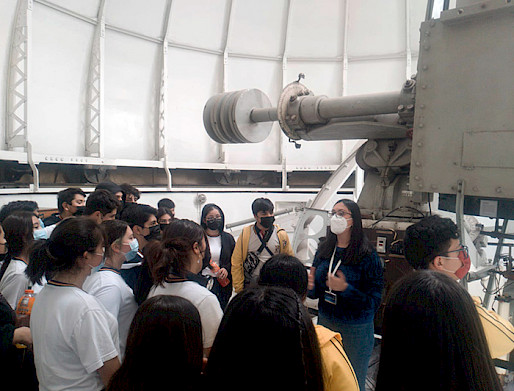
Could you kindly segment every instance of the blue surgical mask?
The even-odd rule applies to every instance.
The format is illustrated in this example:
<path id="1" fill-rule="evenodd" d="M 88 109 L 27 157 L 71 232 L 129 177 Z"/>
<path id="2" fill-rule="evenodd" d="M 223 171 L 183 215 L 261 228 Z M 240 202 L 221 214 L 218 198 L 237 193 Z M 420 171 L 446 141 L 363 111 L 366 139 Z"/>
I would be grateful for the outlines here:
<path id="1" fill-rule="evenodd" d="M 95 266 L 88 265 L 91 269 L 91 275 L 92 275 L 100 270 L 105 264 L 105 260 L 106 260 L 105 256 L 105 252 L 101 253 L 93 253 L 96 255 L 102 255 L 102 260 L 99 265 Z"/>
<path id="2" fill-rule="evenodd" d="M 45 225 L 42 219 L 41 218 L 37 219 L 39 220 L 40 226 L 41 228 L 45 228 Z"/>
<path id="3" fill-rule="evenodd" d="M 91 275 L 92 275 L 100 270 L 105 264 L 105 257 L 103 257 L 101 263 L 97 266 L 95 266 L 87 265 L 91 267 Z"/>
<path id="4" fill-rule="evenodd" d="M 124 253 L 126 260 L 130 262 L 132 260 L 136 257 L 137 254 L 139 249 L 139 245 L 137 239 L 135 238 L 129 243 L 130 247 L 130 251 L 126 253 Z"/>
<path id="5" fill-rule="evenodd" d="M 48 239 L 48 235 L 46 230 L 44 229 L 38 229 L 40 230 L 33 231 L 33 236 L 35 240 Z"/>

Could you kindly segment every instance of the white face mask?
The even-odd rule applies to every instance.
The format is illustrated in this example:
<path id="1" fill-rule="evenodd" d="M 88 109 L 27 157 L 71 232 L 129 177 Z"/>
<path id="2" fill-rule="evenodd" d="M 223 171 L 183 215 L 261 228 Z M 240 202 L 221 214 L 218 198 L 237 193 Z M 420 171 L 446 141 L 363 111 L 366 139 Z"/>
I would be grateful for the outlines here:
<path id="1" fill-rule="evenodd" d="M 333 234 L 338 235 L 344 232 L 348 227 L 348 222 L 346 218 L 337 216 L 338 215 L 334 215 L 330 220 L 330 229 Z"/>

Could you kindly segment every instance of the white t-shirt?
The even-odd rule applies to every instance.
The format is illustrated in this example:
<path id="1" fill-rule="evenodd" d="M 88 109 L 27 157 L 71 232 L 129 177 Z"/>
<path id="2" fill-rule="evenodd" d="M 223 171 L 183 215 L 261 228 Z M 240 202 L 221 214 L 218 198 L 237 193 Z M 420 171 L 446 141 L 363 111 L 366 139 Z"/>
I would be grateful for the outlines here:
<path id="1" fill-rule="evenodd" d="M 29 289 L 30 283 L 27 276 L 25 274 L 25 270 L 27 266 L 24 261 L 17 259 L 12 259 L 7 268 L 5 273 L 0 282 L 0 292 L 6 299 L 14 311 L 20 299 L 24 294 L 26 289 Z M 39 284 L 34 284 L 31 289 L 33 290 L 36 295 L 38 294 L 46 283 L 46 278 L 42 277 L 41 285 Z"/>
<path id="2" fill-rule="evenodd" d="M 212 347 L 220 323 L 223 315 L 219 302 L 215 295 L 204 287 L 193 281 L 181 281 L 177 282 L 165 282 L 163 286 L 155 286 L 151 289 L 148 298 L 159 295 L 169 295 L 178 296 L 187 299 L 196 307 L 199 312 L 201 320 L 203 336 L 203 347 L 207 349 Z"/>
<path id="3" fill-rule="evenodd" d="M 0 292 L 5 298 L 11 307 L 15 310 L 19 300 L 23 295 L 26 289 L 28 289 L 29 282 L 28 278 L 25 274 L 25 270 L 27 265 L 24 261 L 12 258 L 0 282 Z"/>
<path id="4" fill-rule="evenodd" d="M 219 267 L 219 262 L 221 251 L 221 234 L 220 236 L 214 237 L 207 236 L 211 255 L 211 260 L 215 262 Z M 216 277 L 216 274 L 211 270 L 212 269 L 208 266 L 203 269 L 201 274 L 205 276 Z"/>
<path id="5" fill-rule="evenodd" d="M 219 265 L 219 261 L 222 247 L 221 239 L 221 235 L 214 237 L 207 236 L 210 251 L 211 255 L 211 260 L 213 261 Z"/>
<path id="6" fill-rule="evenodd" d="M 76 287 L 49 281 L 36 297 L 31 314 L 30 325 L 33 340 L 35 363 L 39 384 L 39 391 L 77 390 L 98 391 L 104 388 L 99 375 L 96 371 L 103 366 L 105 362 L 119 356 L 119 346 L 117 320 L 103 306 L 96 298 Z"/>
<path id="7" fill-rule="evenodd" d="M 120 359 L 124 357 L 127 338 L 131 322 L 138 308 L 138 306 L 135 300 L 132 289 L 127 285 L 117 270 L 105 267 L 87 278 L 83 285 L 83 289 L 88 293 L 96 297 L 113 316 L 117 318 L 119 335 L 120 349 Z"/>

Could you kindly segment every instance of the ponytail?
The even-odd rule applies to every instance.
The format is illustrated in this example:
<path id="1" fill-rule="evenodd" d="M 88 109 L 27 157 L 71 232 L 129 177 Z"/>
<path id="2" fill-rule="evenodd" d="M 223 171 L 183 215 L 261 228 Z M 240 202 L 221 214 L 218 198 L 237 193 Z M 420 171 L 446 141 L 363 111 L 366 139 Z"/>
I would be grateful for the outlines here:
<path id="1" fill-rule="evenodd" d="M 26 274 L 32 283 L 40 283 L 43 276 L 50 280 L 57 272 L 72 270 L 76 267 L 76 260 L 83 255 L 86 251 L 90 252 L 95 250 L 98 245 L 105 242 L 104 233 L 100 226 L 90 219 L 82 217 L 77 217 L 64 220 L 63 222 L 59 223 L 48 240 L 35 241 L 31 249 L 29 257 L 29 264 L 26 269 Z"/>
<path id="2" fill-rule="evenodd" d="M 182 238 L 174 238 L 163 243 L 160 243 L 156 241 L 149 244 L 149 248 L 147 253 L 148 263 L 154 284 L 158 285 L 163 283 L 168 275 L 171 274 L 181 277 L 185 277 L 189 260 L 189 253 L 192 248 L 192 244 Z"/>
<path id="3" fill-rule="evenodd" d="M 44 276 L 47 280 L 51 279 L 54 273 L 54 263 L 56 259 L 50 254 L 49 247 L 49 240 L 38 240 L 33 243 L 29 255 L 29 263 L 25 271 L 25 273 L 29 280 L 33 284 L 38 284 L 42 285 L 42 279 Z"/>
<path id="4" fill-rule="evenodd" d="M 162 241 L 149 243 L 146 257 L 151 273 L 153 281 L 155 285 L 162 285 L 169 274 L 172 274 L 184 278 L 188 270 L 189 262 L 189 255 L 195 242 L 200 243 L 205 236 L 204 231 L 201 226 L 192 221 L 184 219 L 173 219 L 164 232 Z"/>

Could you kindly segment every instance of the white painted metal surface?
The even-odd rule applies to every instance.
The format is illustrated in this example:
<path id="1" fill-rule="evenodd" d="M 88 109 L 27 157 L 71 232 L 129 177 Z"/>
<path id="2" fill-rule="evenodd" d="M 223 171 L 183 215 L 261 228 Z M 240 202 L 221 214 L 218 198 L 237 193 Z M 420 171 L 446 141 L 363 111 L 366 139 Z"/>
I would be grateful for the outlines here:
<path id="1" fill-rule="evenodd" d="M 169 0 L 138 1 L 105 0 L 104 71 L 104 108 L 98 119 L 103 121 L 104 159 L 92 160 L 94 164 L 107 165 L 117 161 L 124 165 L 164 167 L 157 159 L 156 150 L 162 151 L 165 143 L 170 168 L 181 166 L 239 169 L 246 167 L 287 172 L 298 168 L 330 170 L 338 166 L 351 147 L 351 143 L 342 147 L 340 142 L 303 143 L 301 150 L 286 142 L 276 126 L 268 140 L 258 146 L 234 145 L 225 147 L 221 162 L 219 147 L 207 137 L 203 128 L 201 114 L 205 101 L 216 92 L 254 87 L 261 89 L 273 100 L 277 100 L 283 84 L 296 79 L 299 72 L 306 73 L 308 86 L 319 95 L 339 96 L 345 79 L 346 95 L 395 90 L 405 77 L 406 56 L 405 39 L 416 41 L 424 6 L 414 4 L 406 11 L 405 0 L 355 2 L 340 0 L 325 0 L 313 3 L 296 0 L 274 0 L 251 2 L 222 0 L 172 1 L 172 16 L 165 22 Z M 91 49 L 96 42 L 95 29 L 102 1 L 72 2 L 61 0 L 34 0 L 32 16 L 34 29 L 31 63 L 33 71 L 29 118 L 34 127 L 31 133 L 34 161 L 68 162 L 86 158 L 88 149 L 85 140 L 91 121 L 86 121 L 88 102 L 88 73 Z M 6 56 L 11 44 L 16 0 L 7 0 L 0 4 L 0 54 Z M 163 88 L 161 82 L 164 40 L 168 40 L 167 63 L 167 116 L 166 131 L 159 127 L 159 119 L 164 110 L 160 104 Z M 6 61 L 0 61 L 0 102 L 6 108 L 7 86 Z M 0 159 L 26 160 L 26 156 L 8 154 L 5 147 L 0 152 Z M 0 137 L 6 138 L 6 130 L 2 125 Z M 344 72 L 345 46 L 348 69 Z M 410 21 L 410 34 L 405 21 L 406 16 Z M 163 24 L 168 26 L 167 35 L 163 34 Z M 2 110 L 1 119 L 5 121 L 6 112 Z"/>
<path id="2" fill-rule="evenodd" d="M 29 141 L 29 85 L 31 81 L 31 63 L 29 59 L 32 54 L 32 14 L 33 4 L 32 0 L 18 0 L 13 26 L 9 57 L 7 81 L 7 104 L 6 127 L 6 138 L 5 142 L 8 150 L 26 150 L 28 139 Z"/>
<path id="3" fill-rule="evenodd" d="M 104 105 L 104 77 L 105 37 L 105 4 L 106 0 L 101 0 L 99 6 L 97 20 L 91 50 L 88 75 L 86 108 L 85 149 L 85 156 L 104 157 L 104 142 L 103 131 L 104 117 L 103 113 Z"/>

